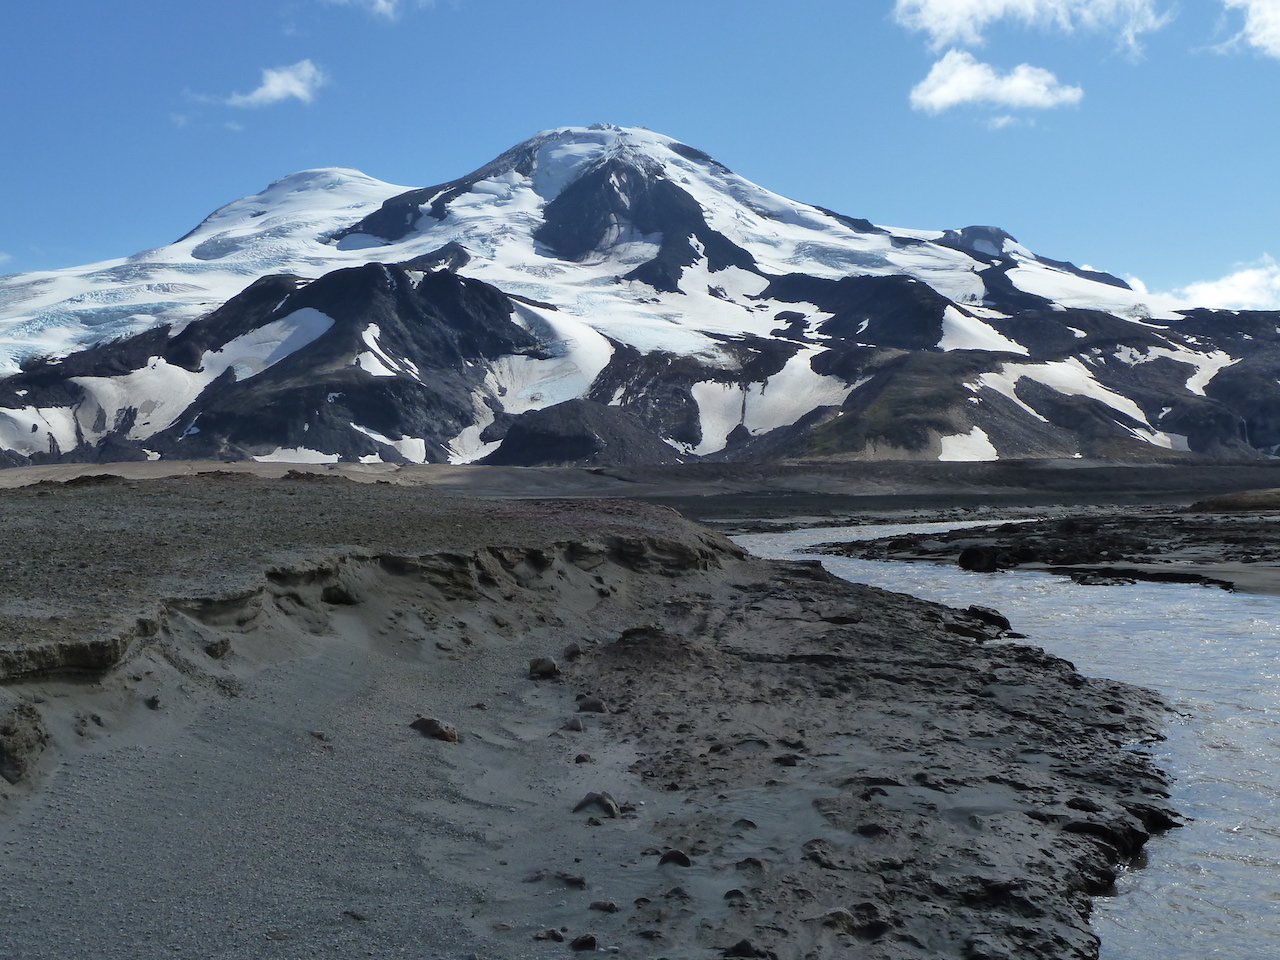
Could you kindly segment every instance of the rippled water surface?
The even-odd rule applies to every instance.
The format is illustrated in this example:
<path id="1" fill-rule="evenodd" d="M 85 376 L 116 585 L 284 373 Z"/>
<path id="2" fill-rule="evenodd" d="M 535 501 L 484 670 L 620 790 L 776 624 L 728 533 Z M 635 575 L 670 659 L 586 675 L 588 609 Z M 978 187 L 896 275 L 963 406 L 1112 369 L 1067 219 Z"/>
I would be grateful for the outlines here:
<path id="1" fill-rule="evenodd" d="M 1178 712 L 1169 718 L 1168 739 L 1153 749 L 1156 760 L 1174 778 L 1172 803 L 1193 821 L 1147 844 L 1145 866 L 1126 872 L 1114 897 L 1096 900 L 1094 924 L 1105 960 L 1258 960 L 1280 953 L 1280 599 L 1179 584 L 1080 586 L 1063 577 L 1034 573 L 975 574 L 944 564 L 867 561 L 823 556 L 827 568 L 842 577 L 961 607 L 976 603 L 999 608 L 1028 640 L 1074 662 L 1081 672 L 1156 688 Z M 760 556 L 797 559 L 810 544 L 952 529 L 959 524 L 832 528 L 735 537 L 740 544 Z"/>

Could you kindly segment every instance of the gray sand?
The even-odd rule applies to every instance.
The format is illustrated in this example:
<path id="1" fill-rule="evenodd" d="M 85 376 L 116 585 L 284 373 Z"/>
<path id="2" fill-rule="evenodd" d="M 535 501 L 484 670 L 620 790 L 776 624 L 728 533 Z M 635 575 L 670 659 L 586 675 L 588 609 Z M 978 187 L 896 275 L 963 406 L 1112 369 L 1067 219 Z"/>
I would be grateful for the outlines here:
<path id="1" fill-rule="evenodd" d="M 19 487 L 0 495 L 0 731 L 0 742 L 23 774 L 0 782 L 0 957 L 560 957 L 585 933 L 623 957 L 1095 957 L 1088 905 L 1155 828 L 1172 823 L 1159 773 L 1130 745 L 1156 734 L 1162 707 L 1144 690 L 1080 677 L 1065 662 L 1008 642 L 981 616 L 830 579 L 814 566 L 761 562 L 665 509 L 604 500 L 504 502 L 468 499 L 437 488 L 311 479 L 261 479 L 246 474 Z M 458 743 L 428 738 L 409 726 L 421 714 L 457 727 Z M 560 676 L 531 680 L 530 659 L 557 657 Z M 576 811 L 591 791 L 614 798 Z M 579 712 L 595 696 L 608 712 Z"/>

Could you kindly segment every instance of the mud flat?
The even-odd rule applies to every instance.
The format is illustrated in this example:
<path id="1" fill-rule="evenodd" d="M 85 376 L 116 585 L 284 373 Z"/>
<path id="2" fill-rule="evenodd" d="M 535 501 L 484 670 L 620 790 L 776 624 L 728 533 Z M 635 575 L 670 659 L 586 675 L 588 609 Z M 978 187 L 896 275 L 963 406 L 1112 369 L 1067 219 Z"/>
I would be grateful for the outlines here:
<path id="1" fill-rule="evenodd" d="M 1137 745 L 1158 736 L 1164 708 L 1148 690 L 1080 676 L 1067 662 L 1002 638 L 1008 626 L 994 610 L 960 610 L 833 579 L 816 565 L 762 561 L 664 508 L 616 500 L 480 500 L 432 487 L 220 472 L 155 479 L 92 477 L 0 492 L 0 958 L 266 957 L 557 957 L 601 949 L 625 957 L 1094 958 L 1089 906 L 1153 832 L 1176 824 L 1163 777 Z"/>

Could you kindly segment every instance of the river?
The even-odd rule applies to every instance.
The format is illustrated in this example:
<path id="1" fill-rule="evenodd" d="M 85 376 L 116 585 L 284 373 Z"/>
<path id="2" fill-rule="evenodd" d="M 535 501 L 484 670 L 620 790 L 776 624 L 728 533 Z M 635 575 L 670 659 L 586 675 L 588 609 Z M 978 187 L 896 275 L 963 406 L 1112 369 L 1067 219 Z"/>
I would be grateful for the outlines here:
<path id="1" fill-rule="evenodd" d="M 1169 717 L 1166 740 L 1151 749 L 1156 760 L 1173 779 L 1172 802 L 1191 821 L 1148 843 L 1143 862 L 1124 872 L 1114 895 L 1096 900 L 1092 924 L 1102 943 L 1102 960 L 1258 960 L 1280 949 L 1280 599 L 1180 584 L 1082 586 L 1058 575 L 1012 571 L 993 574 L 968 573 L 948 564 L 870 561 L 822 556 L 826 568 L 841 577 L 961 607 L 976 603 L 1000 609 L 1030 642 L 1073 662 L 1081 672 L 1156 688 L 1177 711 Z M 738 536 L 733 539 L 757 555 L 782 559 L 813 558 L 802 551 L 813 544 L 954 529 L 962 523 L 822 528 Z"/>

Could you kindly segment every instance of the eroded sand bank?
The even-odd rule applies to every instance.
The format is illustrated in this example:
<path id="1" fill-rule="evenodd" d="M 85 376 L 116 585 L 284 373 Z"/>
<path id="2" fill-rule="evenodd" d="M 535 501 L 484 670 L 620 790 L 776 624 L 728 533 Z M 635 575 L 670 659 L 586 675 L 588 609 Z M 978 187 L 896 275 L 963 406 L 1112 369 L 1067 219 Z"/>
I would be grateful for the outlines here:
<path id="1" fill-rule="evenodd" d="M 1162 708 L 1148 691 L 1080 676 L 1066 663 L 1030 647 L 997 642 L 998 619 L 831 579 L 816 566 L 761 561 L 663 508 L 603 500 L 480 501 L 429 488 L 298 478 L 211 475 L 21 487 L 0 497 L 0 721 L 6 777 L 0 781 L 0 957 L 550 957 L 571 955 L 573 940 L 630 957 L 1094 957 L 1088 905 L 1153 830 L 1172 824 L 1161 775 L 1133 745 L 1158 733 Z M 457 743 L 434 739 L 409 726 L 421 715 L 455 727 Z M 535 680 L 529 662 L 542 656 L 558 663 Z"/>

